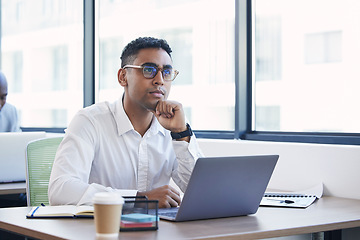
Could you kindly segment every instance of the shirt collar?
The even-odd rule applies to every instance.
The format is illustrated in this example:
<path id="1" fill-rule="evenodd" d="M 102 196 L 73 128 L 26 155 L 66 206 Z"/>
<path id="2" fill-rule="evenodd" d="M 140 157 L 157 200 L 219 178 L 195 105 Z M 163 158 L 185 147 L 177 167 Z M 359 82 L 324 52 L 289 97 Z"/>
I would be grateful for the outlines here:
<path id="1" fill-rule="evenodd" d="M 162 134 L 164 137 L 165 135 L 165 131 L 164 127 L 160 126 L 162 125 L 160 124 L 155 116 L 153 116 L 152 122 L 150 127 L 149 130 L 153 135 L 157 134 L 158 132 Z"/>
<path id="2" fill-rule="evenodd" d="M 132 130 L 135 131 L 132 124 L 130 120 L 125 112 L 123 104 L 122 97 L 115 102 L 110 106 L 110 110 L 112 113 L 114 117 L 114 119 L 116 123 L 118 135 L 120 136 Z M 159 132 L 163 135 L 165 136 L 165 132 L 166 130 L 162 127 L 154 115 L 153 119 L 150 127 L 148 131 L 149 132 L 153 135 L 157 134 Z"/>

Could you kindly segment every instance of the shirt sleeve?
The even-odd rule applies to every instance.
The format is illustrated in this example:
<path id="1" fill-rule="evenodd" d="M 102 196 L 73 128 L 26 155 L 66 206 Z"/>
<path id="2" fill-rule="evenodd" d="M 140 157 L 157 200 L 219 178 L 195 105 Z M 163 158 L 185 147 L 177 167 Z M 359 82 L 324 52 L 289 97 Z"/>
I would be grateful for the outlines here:
<path id="1" fill-rule="evenodd" d="M 12 129 L 13 127 L 12 132 L 20 132 L 22 131 L 20 127 L 20 122 L 18 117 L 18 113 L 16 108 L 14 108 L 14 123 L 12 127 Z"/>
<path id="2" fill-rule="evenodd" d="M 172 177 L 174 181 L 183 192 L 185 192 L 188 183 L 196 161 L 198 158 L 204 156 L 196 140 L 196 136 L 192 135 L 189 143 L 185 141 L 173 141 L 173 145 L 176 157 L 175 165 L 172 173 Z"/>
<path id="3" fill-rule="evenodd" d="M 69 125 L 63 140 L 59 146 L 54 162 L 50 178 L 49 185 L 48 194 L 50 205 L 64 205 L 68 204 L 79 205 L 91 205 L 93 196 L 96 192 L 113 191 L 119 192 L 122 195 L 132 196 L 136 194 L 137 190 L 115 189 L 94 183 L 89 184 L 88 181 L 90 175 L 92 164 L 97 146 L 96 130 L 91 122 L 85 115 L 77 114 Z"/>

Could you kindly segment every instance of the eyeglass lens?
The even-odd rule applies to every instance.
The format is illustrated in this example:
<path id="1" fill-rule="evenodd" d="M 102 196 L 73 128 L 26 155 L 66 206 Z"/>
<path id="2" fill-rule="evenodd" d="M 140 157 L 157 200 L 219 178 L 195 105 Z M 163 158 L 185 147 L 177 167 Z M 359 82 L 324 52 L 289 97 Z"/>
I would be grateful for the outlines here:
<path id="1" fill-rule="evenodd" d="M 154 67 L 148 66 L 144 66 L 143 70 L 143 74 L 145 78 L 154 78 L 158 72 L 160 70 Z M 164 69 L 160 72 L 162 72 L 162 77 L 163 75 L 164 80 L 172 80 L 174 73 L 173 69 L 169 68 L 165 69 Z"/>

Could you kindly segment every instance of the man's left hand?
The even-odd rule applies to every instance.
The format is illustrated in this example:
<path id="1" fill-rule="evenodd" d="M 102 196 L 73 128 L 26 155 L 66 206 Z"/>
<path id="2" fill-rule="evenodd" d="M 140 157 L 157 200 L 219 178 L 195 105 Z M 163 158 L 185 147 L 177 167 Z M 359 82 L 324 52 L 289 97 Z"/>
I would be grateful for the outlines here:
<path id="1" fill-rule="evenodd" d="M 185 121 L 185 116 L 183 108 L 181 103 L 175 101 L 171 101 L 167 100 L 163 101 L 160 100 L 157 105 L 154 114 L 158 120 L 161 125 L 166 129 L 171 131 L 172 132 L 181 132 L 186 130 L 187 129 Z"/>

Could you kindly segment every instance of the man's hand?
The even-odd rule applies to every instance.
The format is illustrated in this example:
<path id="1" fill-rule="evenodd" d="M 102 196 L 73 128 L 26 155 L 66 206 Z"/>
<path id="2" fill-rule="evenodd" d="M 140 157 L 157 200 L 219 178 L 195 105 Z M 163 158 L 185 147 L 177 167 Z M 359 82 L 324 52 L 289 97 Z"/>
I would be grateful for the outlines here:
<path id="1" fill-rule="evenodd" d="M 145 196 L 150 200 L 158 200 L 159 202 L 159 208 L 165 208 L 176 207 L 180 205 L 181 203 L 180 193 L 175 189 L 172 187 L 168 185 L 164 185 L 164 186 L 148 191 L 144 192 L 138 192 L 137 196 Z"/>
<path id="2" fill-rule="evenodd" d="M 185 116 L 183 108 L 181 103 L 175 101 L 171 101 L 167 100 L 163 101 L 160 100 L 157 105 L 155 111 L 153 111 L 154 114 L 158 120 L 161 125 L 166 129 L 172 132 L 181 132 L 186 130 L 187 129 L 185 121 Z"/>

